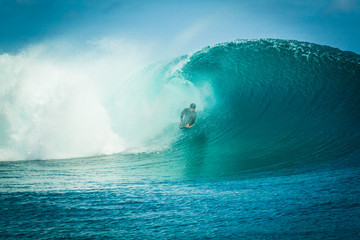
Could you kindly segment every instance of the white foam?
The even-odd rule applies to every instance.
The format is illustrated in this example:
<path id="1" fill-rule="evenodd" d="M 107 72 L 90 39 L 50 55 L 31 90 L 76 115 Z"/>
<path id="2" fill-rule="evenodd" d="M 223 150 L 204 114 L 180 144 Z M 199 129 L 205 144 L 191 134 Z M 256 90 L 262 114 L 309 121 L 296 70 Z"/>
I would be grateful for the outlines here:
<path id="1" fill-rule="evenodd" d="M 202 105 L 202 91 L 181 78 L 168 82 L 164 79 L 159 79 L 160 73 L 155 71 L 131 77 L 150 62 L 159 60 L 152 58 L 152 52 L 144 47 L 131 44 L 123 40 L 103 39 L 89 42 L 81 48 L 75 48 L 66 42 L 50 42 L 31 47 L 15 55 L 4 54 L 0 56 L 0 85 L 0 117 L 4 120 L 0 121 L 1 138 L 0 147 L 0 160 L 47 159 L 81 157 L 117 153 L 136 149 L 140 150 L 162 148 L 176 137 L 176 134 L 163 134 L 168 127 L 177 126 L 179 111 L 191 102 L 197 102 L 200 110 Z M 161 145 L 151 146 L 151 140 L 162 134 Z"/>

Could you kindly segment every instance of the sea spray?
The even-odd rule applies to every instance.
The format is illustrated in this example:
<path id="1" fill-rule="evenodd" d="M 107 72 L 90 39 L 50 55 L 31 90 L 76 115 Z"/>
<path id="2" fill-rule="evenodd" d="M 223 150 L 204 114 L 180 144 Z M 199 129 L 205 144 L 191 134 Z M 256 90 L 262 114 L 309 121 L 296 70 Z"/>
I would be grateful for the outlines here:
<path id="1" fill-rule="evenodd" d="M 156 137 L 167 128 L 176 125 L 179 111 L 188 105 L 188 101 L 197 101 L 201 107 L 203 93 L 190 82 L 180 76 L 174 78 L 174 72 L 178 72 L 184 59 L 164 68 L 163 63 L 152 64 L 150 68 L 143 68 L 158 58 L 153 57 L 149 60 L 147 55 L 150 51 L 143 51 L 144 47 L 136 48 L 130 43 L 103 40 L 94 42 L 88 42 L 86 47 L 76 48 L 64 42 L 58 43 L 53 42 L 32 46 L 14 55 L 4 54 L 0 56 L 1 80 L 0 131 L 1 129 L 0 160 L 47 159 L 81 157 L 103 155 L 125 152 L 133 152 L 154 151 L 166 148 L 176 135 L 173 128 L 166 134 L 162 134 L 162 138 Z"/>

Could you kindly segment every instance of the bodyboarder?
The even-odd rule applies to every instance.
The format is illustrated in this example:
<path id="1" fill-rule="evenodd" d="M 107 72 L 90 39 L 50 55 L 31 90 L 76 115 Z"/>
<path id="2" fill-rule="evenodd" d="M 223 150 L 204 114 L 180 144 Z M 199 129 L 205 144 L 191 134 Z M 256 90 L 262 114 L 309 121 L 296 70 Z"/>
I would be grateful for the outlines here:
<path id="1" fill-rule="evenodd" d="M 197 116 L 197 114 L 195 110 L 196 106 L 196 104 L 192 103 L 189 108 L 185 108 L 181 113 L 180 118 L 181 119 L 180 121 L 179 128 L 188 128 L 192 127 L 195 123 Z"/>

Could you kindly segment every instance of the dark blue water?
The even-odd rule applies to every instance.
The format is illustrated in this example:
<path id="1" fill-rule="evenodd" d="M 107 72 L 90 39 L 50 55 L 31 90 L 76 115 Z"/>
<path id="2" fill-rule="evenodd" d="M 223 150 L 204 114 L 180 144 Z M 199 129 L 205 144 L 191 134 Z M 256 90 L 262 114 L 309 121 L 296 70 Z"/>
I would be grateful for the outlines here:
<path id="1" fill-rule="evenodd" d="M 360 239 L 360 57 L 353 53 L 319 45 L 294 41 L 273 40 L 228 42 L 207 48 L 188 56 L 150 66 L 131 80 L 136 88 L 150 82 L 141 92 L 152 105 L 169 112 L 159 112 L 162 120 L 166 115 L 171 120 L 162 122 L 162 131 L 150 131 L 152 126 L 138 124 L 134 129 L 124 121 L 122 113 L 115 110 L 123 105 L 110 105 L 122 98 L 130 100 L 125 119 L 130 119 L 141 95 L 112 96 L 109 102 L 104 104 L 114 133 L 148 148 L 144 151 L 129 151 L 113 155 L 55 160 L 47 159 L 42 156 L 57 156 L 68 148 L 65 134 L 52 131 L 54 137 L 46 142 L 28 144 L 19 133 L 15 139 L 10 116 L 0 126 L 7 135 L 2 136 L 7 152 L 1 149 L 0 153 L 14 152 L 24 161 L 0 162 L 0 238 L 39 239 L 69 238 L 84 239 L 207 239 Z M 173 122 L 172 113 L 177 110 L 176 100 L 184 98 L 196 101 L 199 107 L 196 125 L 189 130 L 179 130 L 177 112 Z M 37 126 L 31 118 L 35 114 L 27 113 L 24 123 L 30 130 Z M 94 152 L 82 147 L 87 145 L 75 141 L 81 148 L 69 148 L 75 152 Z M 103 140 L 100 133 L 91 143 Z M 68 140 L 77 139 L 78 134 L 74 132 Z M 127 129 L 131 136 L 122 133 Z M 39 160 L 23 160 L 31 158 Z"/>
<path id="2" fill-rule="evenodd" d="M 304 173 L 291 174 L 291 171 L 276 171 L 246 174 L 242 176 L 228 178 L 182 179 L 172 180 L 165 174 L 158 176 L 156 166 L 139 166 L 123 163 L 123 157 L 64 160 L 34 161 L 0 164 L 1 177 L 1 211 L 0 232 L 1 238 L 38 239 L 68 238 L 85 239 L 102 239 L 106 238 L 119 239 L 204 239 L 208 238 L 221 239 L 358 239 L 360 235 L 360 191 L 359 180 L 360 168 L 326 169 L 327 170 L 309 169 Z"/>

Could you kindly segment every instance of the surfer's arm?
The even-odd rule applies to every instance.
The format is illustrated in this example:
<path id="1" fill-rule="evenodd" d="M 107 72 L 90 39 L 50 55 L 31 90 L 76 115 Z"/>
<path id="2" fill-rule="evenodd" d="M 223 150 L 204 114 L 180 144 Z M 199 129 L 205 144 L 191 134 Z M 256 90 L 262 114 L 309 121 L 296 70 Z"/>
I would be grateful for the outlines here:
<path id="1" fill-rule="evenodd" d="M 180 118 L 182 122 L 183 118 L 183 117 L 185 113 L 186 109 L 184 109 L 181 113 Z"/>
<path id="2" fill-rule="evenodd" d="M 194 115 L 189 124 L 190 128 L 191 127 L 194 125 L 197 117 L 196 113 L 195 116 Z"/>
<path id="3" fill-rule="evenodd" d="M 184 116 L 186 109 L 185 109 L 181 112 L 180 117 L 180 119 L 179 128 L 183 128 L 184 126 L 183 116 Z"/>

